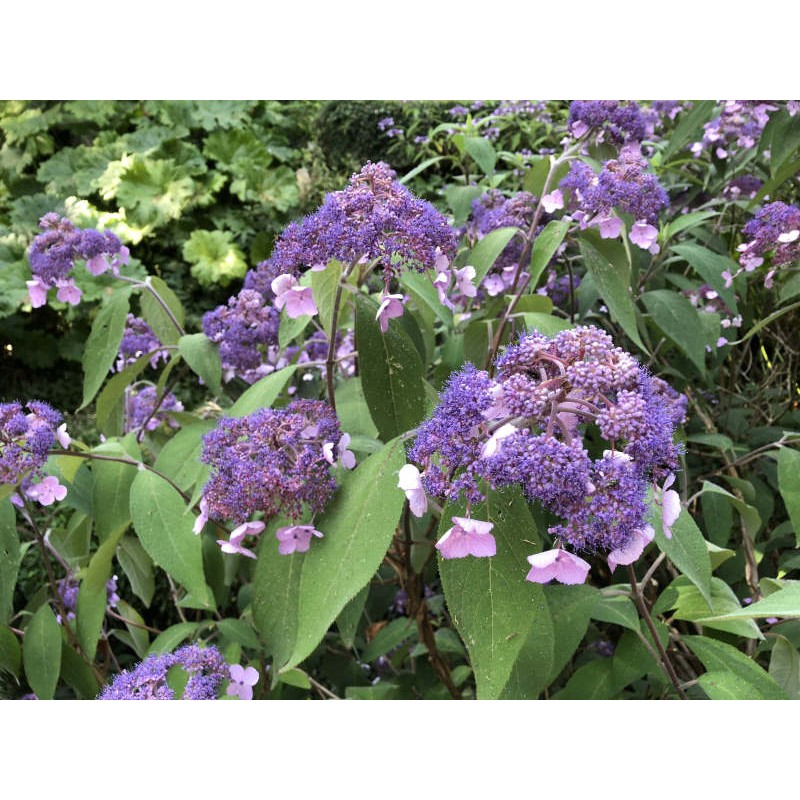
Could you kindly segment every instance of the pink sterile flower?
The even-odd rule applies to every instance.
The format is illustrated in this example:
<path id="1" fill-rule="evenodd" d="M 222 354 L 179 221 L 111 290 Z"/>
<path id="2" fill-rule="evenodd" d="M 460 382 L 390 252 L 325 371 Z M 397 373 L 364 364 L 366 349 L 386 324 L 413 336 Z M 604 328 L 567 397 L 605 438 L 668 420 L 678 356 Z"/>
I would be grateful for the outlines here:
<path id="1" fill-rule="evenodd" d="M 481 457 L 488 457 L 493 455 L 499 451 L 502 445 L 502 441 L 511 436 L 519 429 L 511 423 L 506 423 L 496 430 L 489 439 L 483 446 L 481 452 Z"/>
<path id="2" fill-rule="evenodd" d="M 230 554 L 240 554 L 255 559 L 256 555 L 251 551 L 242 546 L 245 536 L 250 535 L 259 535 L 264 529 L 265 523 L 261 521 L 255 521 L 253 522 L 247 522 L 239 526 L 231 532 L 230 541 L 218 540 L 217 541 L 221 548 L 222 552 Z"/>
<path id="3" fill-rule="evenodd" d="M 496 542 L 490 531 L 494 528 L 493 523 L 469 518 L 451 517 L 452 521 L 456 524 L 448 530 L 435 545 L 444 559 L 461 558 L 470 555 L 478 557 L 490 557 L 496 555 Z"/>
<path id="4" fill-rule="evenodd" d="M 68 448 L 71 442 L 71 438 L 66 429 L 66 423 L 62 423 L 57 429 L 56 432 L 56 436 L 60 444 L 64 449 Z"/>
<path id="5" fill-rule="evenodd" d="M 286 555 L 295 552 L 308 552 L 312 535 L 322 539 L 323 534 L 315 529 L 312 525 L 292 525 L 283 527 L 277 529 L 276 536 L 280 544 L 278 550 L 281 555 Z"/>
<path id="6" fill-rule="evenodd" d="M 622 227 L 622 220 L 617 217 L 607 216 L 603 217 L 597 217 L 591 223 L 598 226 L 601 238 L 606 239 L 619 237 Z"/>
<path id="7" fill-rule="evenodd" d="M 353 469 L 356 465 L 356 461 L 354 453 L 347 449 L 351 439 L 349 434 L 345 433 L 341 435 L 337 448 L 338 462 L 347 469 Z M 334 458 L 333 451 L 334 446 L 332 442 L 326 442 L 323 446 L 323 456 L 331 465 L 335 464 L 337 459 Z"/>
<path id="8" fill-rule="evenodd" d="M 311 316 L 317 314 L 318 310 L 314 301 L 312 289 L 308 287 L 302 287 L 291 274 L 283 274 L 272 280 L 271 287 L 276 296 L 274 305 L 279 311 L 285 307 L 288 318 L 295 318 L 305 315 Z"/>
<path id="9" fill-rule="evenodd" d="M 642 249 L 649 250 L 653 254 L 658 253 L 657 237 L 658 239 L 658 229 L 654 226 L 642 221 L 638 221 L 634 223 L 629 234 L 630 241 Z"/>
<path id="10" fill-rule="evenodd" d="M 561 548 L 530 555 L 527 559 L 531 568 L 525 579 L 532 582 L 545 584 L 554 579 L 560 583 L 573 585 L 585 583 L 590 567 L 589 563 L 577 556 Z"/>
<path id="11" fill-rule="evenodd" d="M 495 273 L 488 276 L 483 282 L 483 286 L 489 296 L 493 297 L 504 291 L 506 287 L 505 283 L 500 275 Z"/>
<path id="12" fill-rule="evenodd" d="M 48 288 L 41 280 L 39 276 L 34 275 L 32 280 L 26 282 L 32 307 L 36 308 L 44 306 L 47 301 L 47 296 Z"/>
<path id="13" fill-rule="evenodd" d="M 435 287 L 440 301 L 443 305 L 451 310 L 454 310 L 454 305 L 450 300 L 447 293 L 452 279 L 452 276 L 449 270 L 446 269 L 438 272 L 436 278 L 432 281 Z"/>
<path id="14" fill-rule="evenodd" d="M 565 205 L 562 190 L 557 189 L 551 193 L 544 195 L 541 200 L 543 208 L 547 213 L 551 213 L 556 210 L 563 209 Z"/>
<path id="15" fill-rule="evenodd" d="M 589 130 L 589 126 L 584 122 L 579 120 L 572 123 L 570 127 L 570 133 L 577 139 L 583 137 Z"/>
<path id="16" fill-rule="evenodd" d="M 209 519 L 208 514 L 208 507 L 206 499 L 202 497 L 199 503 L 200 514 L 195 521 L 193 528 L 193 532 L 196 534 L 200 534 L 203 528 Z"/>
<path id="17" fill-rule="evenodd" d="M 25 492 L 30 499 L 38 501 L 41 505 L 46 506 L 52 505 L 56 501 L 61 501 L 67 496 L 67 488 L 61 485 L 55 476 L 47 476 L 38 483 L 30 486 Z"/>
<path id="18" fill-rule="evenodd" d="M 232 696 L 238 696 L 239 699 L 246 700 L 251 700 L 253 696 L 253 687 L 259 682 L 259 673 L 255 668 L 251 667 L 245 668 L 238 664 L 229 665 L 230 682 L 226 691 L 227 695 Z"/>
<path id="19" fill-rule="evenodd" d="M 92 275 L 97 276 L 107 271 L 111 267 L 105 254 L 101 253 L 88 259 L 86 262 L 86 268 Z"/>
<path id="20" fill-rule="evenodd" d="M 669 488 L 674 482 L 675 478 L 674 474 L 670 474 L 665 481 L 661 488 L 655 487 L 655 493 L 656 503 L 661 506 L 662 516 L 662 526 L 664 534 L 667 539 L 672 537 L 671 527 L 678 518 L 681 512 L 681 507 L 680 498 L 677 492 Z"/>
<path id="21" fill-rule="evenodd" d="M 476 272 L 475 267 L 468 265 L 464 267 L 453 271 L 455 279 L 455 286 L 459 293 L 466 297 L 475 297 L 477 294 L 477 289 L 473 283 L 476 276 Z"/>
<path id="22" fill-rule="evenodd" d="M 83 292 L 77 287 L 72 279 L 59 279 L 56 281 L 57 291 L 57 300 L 73 305 L 78 305 Z"/>
<path id="23" fill-rule="evenodd" d="M 778 242 L 783 243 L 791 243 L 797 240 L 800 236 L 800 230 L 795 229 L 785 233 L 780 234 L 778 237 Z"/>
<path id="24" fill-rule="evenodd" d="M 428 505 L 427 497 L 421 482 L 421 476 L 417 467 L 411 464 L 406 464 L 400 470 L 398 474 L 398 488 L 403 490 L 409 502 L 409 506 L 412 514 L 417 517 L 422 517 L 426 513 Z"/>
<path id="25" fill-rule="evenodd" d="M 644 549 L 654 538 L 654 530 L 651 525 L 646 525 L 644 528 L 635 530 L 633 537 L 629 543 L 624 547 L 618 548 L 610 552 L 607 557 L 609 568 L 613 572 L 618 565 L 628 565 L 634 563 L 641 555 Z"/>
<path id="26" fill-rule="evenodd" d="M 379 321 L 381 332 L 385 334 L 388 330 L 388 325 L 389 319 L 402 316 L 404 309 L 404 298 L 402 294 L 381 294 L 381 303 L 375 318 Z"/>

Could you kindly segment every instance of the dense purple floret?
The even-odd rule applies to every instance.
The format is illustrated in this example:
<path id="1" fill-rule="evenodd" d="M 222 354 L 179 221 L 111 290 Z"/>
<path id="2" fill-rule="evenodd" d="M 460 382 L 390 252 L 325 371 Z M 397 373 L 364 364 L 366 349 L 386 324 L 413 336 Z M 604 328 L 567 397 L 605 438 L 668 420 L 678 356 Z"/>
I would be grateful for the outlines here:
<path id="1" fill-rule="evenodd" d="M 300 221 L 289 225 L 278 240 L 270 259 L 259 266 L 257 272 L 264 274 L 249 277 L 246 286 L 265 293 L 272 279 L 281 274 L 298 275 L 310 267 L 327 264 L 332 258 L 347 263 L 363 260 L 377 260 L 387 281 L 391 276 L 408 269 L 424 270 L 433 267 L 438 251 L 452 258 L 456 250 L 456 240 L 446 218 L 429 203 L 418 198 L 396 180 L 396 174 L 383 162 L 366 164 L 360 173 L 354 174 L 345 190 L 329 194 L 319 210 Z"/>
<path id="2" fill-rule="evenodd" d="M 57 430 L 62 420 L 61 414 L 46 403 L 39 401 L 29 401 L 27 405 L 28 413 L 24 413 L 22 404 L 18 402 L 0 404 L 0 484 L 16 484 L 27 474 L 38 474 L 48 457 L 48 453 L 57 440 Z"/>
<path id="3" fill-rule="evenodd" d="M 649 483 L 661 483 L 678 468 L 679 448 L 672 442 L 674 430 L 685 418 L 686 398 L 650 374 L 604 332 L 594 327 L 580 327 L 549 337 L 534 333 L 523 336 L 497 359 L 495 380 L 470 365 L 451 378 L 432 417 L 422 425 L 408 457 L 422 466 L 422 485 L 428 494 L 456 501 L 464 494 L 471 503 L 482 499 L 485 486 L 519 485 L 528 496 L 565 521 L 550 530 L 553 535 L 577 549 L 607 552 L 627 545 L 646 524 L 646 496 Z M 600 440 L 606 448 L 601 457 L 591 458 L 585 439 Z"/>
<path id="4" fill-rule="evenodd" d="M 774 268 L 800 260 L 800 207 L 777 201 L 764 206 L 743 228 L 743 236 L 750 240 L 741 249 L 740 261 L 745 267 L 755 259 L 760 258 L 772 250 L 771 264 Z"/>
<path id="5" fill-rule="evenodd" d="M 165 422 L 174 428 L 179 426 L 171 417 L 171 412 L 183 411 L 183 405 L 172 392 L 167 392 L 162 402 L 158 404 L 159 395 L 155 386 L 147 385 L 139 389 L 133 389 L 126 392 L 125 420 L 124 427 L 125 432 L 135 431 L 146 425 L 146 430 L 154 430 Z"/>
<path id="6" fill-rule="evenodd" d="M 210 518 L 231 520 L 238 524 L 244 523 L 256 512 L 262 512 L 267 519 L 278 513 L 296 519 L 300 518 L 305 503 L 315 512 L 323 511 L 336 489 L 336 483 L 330 473 L 330 466 L 323 455 L 323 446 L 327 441 L 337 445 L 341 435 L 337 416 L 326 402 L 313 400 L 295 400 L 283 409 L 262 409 L 246 417 L 220 420 L 217 428 L 204 436 L 201 460 L 210 466 L 211 476 L 203 491 Z"/>
<path id="7" fill-rule="evenodd" d="M 622 148 L 618 159 L 606 161 L 600 174 L 595 174 L 589 165 L 581 161 L 572 162 L 570 170 L 559 186 L 572 190 L 573 198 L 582 213 L 589 217 L 606 216 L 614 209 L 621 213 L 631 214 L 636 221 L 645 221 L 650 224 L 657 224 L 659 212 L 668 205 L 669 197 L 654 175 L 647 171 L 648 161 L 642 156 L 638 144 Z"/>
<path id="8" fill-rule="evenodd" d="M 117 675 L 112 683 L 104 688 L 97 699 L 104 700 L 176 700 L 173 689 L 167 683 L 168 673 L 174 667 L 179 667 L 189 675 L 181 700 L 216 700 L 223 683 L 229 676 L 228 666 L 220 652 L 214 646 L 202 647 L 195 645 L 187 645 L 169 654 L 151 654 L 130 671 L 126 670 Z"/>
<path id="9" fill-rule="evenodd" d="M 599 131 L 604 140 L 618 145 L 632 140 L 638 142 L 644 140 L 647 130 L 646 122 L 637 103 L 630 101 L 573 101 L 570 106 L 568 126 L 573 135 L 580 136 L 591 130 Z"/>
<path id="10" fill-rule="evenodd" d="M 118 356 L 115 366 L 117 372 L 134 363 L 143 355 L 151 353 L 150 363 L 153 368 L 157 367 L 159 360 L 168 361 L 170 352 L 161 348 L 161 343 L 146 321 L 129 313 L 127 317 L 126 325 L 120 345 Z"/>
<path id="11" fill-rule="evenodd" d="M 705 148 L 713 148 L 718 158 L 726 158 L 730 153 L 740 149 L 750 149 L 754 147 L 769 120 L 770 113 L 777 110 L 778 106 L 760 101 L 727 100 L 723 105 L 720 115 L 705 124 L 702 141 L 694 143 L 690 149 L 695 156 L 699 156 Z"/>

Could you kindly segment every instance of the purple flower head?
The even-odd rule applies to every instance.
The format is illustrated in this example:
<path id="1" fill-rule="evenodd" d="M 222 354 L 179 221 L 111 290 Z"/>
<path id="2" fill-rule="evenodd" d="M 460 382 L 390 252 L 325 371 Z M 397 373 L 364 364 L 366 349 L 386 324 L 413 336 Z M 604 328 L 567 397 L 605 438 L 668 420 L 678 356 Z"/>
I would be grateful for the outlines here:
<path id="1" fill-rule="evenodd" d="M 15 484 L 28 474 L 30 478 L 40 475 L 50 450 L 56 443 L 69 442 L 69 438 L 61 422 L 61 414 L 42 401 L 29 401 L 27 405 L 28 413 L 24 413 L 22 404 L 18 402 L 0 404 L 0 484 Z"/>
<path id="2" fill-rule="evenodd" d="M 251 700 L 253 695 L 253 687 L 259 682 L 259 672 L 253 667 L 249 667 L 245 668 L 238 664 L 230 665 L 229 671 L 230 679 L 226 692 L 230 696 L 235 696 L 243 700 Z"/>
<path id="3" fill-rule="evenodd" d="M 172 418 L 171 413 L 183 411 L 183 404 L 169 391 L 157 408 L 159 397 L 156 386 L 146 385 L 139 389 L 131 388 L 126 390 L 125 420 L 124 425 L 125 432 L 135 431 L 144 426 L 150 431 L 154 430 L 164 423 L 174 428 L 178 427 L 178 423 Z"/>
<path id="4" fill-rule="evenodd" d="M 573 101 L 570 106 L 567 128 L 574 137 L 579 138 L 593 130 L 597 132 L 597 140 L 619 145 L 629 141 L 641 142 L 646 137 L 646 122 L 638 105 L 632 101 Z"/>
<path id="5" fill-rule="evenodd" d="M 456 255 L 456 240 L 446 218 L 429 203 L 419 199 L 397 181 L 395 173 L 383 162 L 366 164 L 360 173 L 354 174 L 345 190 L 329 194 L 318 211 L 298 222 L 289 224 L 277 242 L 270 259 L 259 266 L 258 271 L 270 277 L 270 281 L 282 274 L 297 276 L 307 269 L 337 259 L 345 263 L 376 260 L 383 272 L 386 280 L 406 269 L 424 270 L 433 266 L 437 247 L 450 256 Z M 249 287 L 263 286 L 264 280 L 254 276 L 249 281 Z"/>
<path id="6" fill-rule="evenodd" d="M 117 372 L 134 363 L 142 356 L 151 353 L 150 363 L 153 368 L 157 367 L 159 360 L 163 359 L 166 363 L 169 359 L 169 351 L 161 349 L 161 343 L 146 321 L 129 313 L 121 342 L 115 367 Z"/>
<path id="7" fill-rule="evenodd" d="M 769 114 L 777 109 L 777 106 L 761 101 L 745 101 L 729 100 L 724 102 L 719 116 L 705 124 L 702 141 L 693 143 L 690 148 L 693 155 L 698 156 L 706 149 L 712 150 L 718 158 L 724 159 L 740 149 L 751 149 L 756 145 L 769 119 Z"/>
<path id="8" fill-rule="evenodd" d="M 775 268 L 787 265 L 800 260 L 800 207 L 777 201 L 764 206 L 744 227 L 742 233 L 749 240 L 739 246 L 741 268 L 735 275 L 725 274 L 727 286 L 739 273 L 752 271 L 763 264 L 765 259 L 769 258 L 772 269 L 765 280 L 765 287 L 770 288 Z"/>
<path id="9" fill-rule="evenodd" d="M 729 201 L 744 200 L 750 200 L 754 199 L 762 185 L 762 181 L 754 175 L 741 175 L 731 180 L 725 187 L 722 193 L 724 198 Z"/>
<path id="10" fill-rule="evenodd" d="M 213 646 L 203 647 L 188 644 L 172 653 L 150 655 L 131 670 L 125 670 L 115 677 L 112 683 L 104 688 L 97 699 L 104 700 L 175 700 L 175 693 L 168 683 L 168 674 L 172 668 L 179 667 L 189 675 L 181 700 L 213 700 L 217 698 L 223 682 L 229 679 L 230 674 L 228 666 L 219 651 Z"/>
<path id="11" fill-rule="evenodd" d="M 211 476 L 203 491 L 209 518 L 232 520 L 238 524 L 246 522 L 256 512 L 262 511 L 266 520 L 278 513 L 299 520 L 305 503 L 314 512 L 322 512 L 337 488 L 322 449 L 327 441 L 337 445 L 342 437 L 336 415 L 327 403 L 314 400 L 295 400 L 286 407 L 278 409 L 261 409 L 246 417 L 221 419 L 216 429 L 206 434 L 203 440 L 202 461 L 210 466 Z"/>

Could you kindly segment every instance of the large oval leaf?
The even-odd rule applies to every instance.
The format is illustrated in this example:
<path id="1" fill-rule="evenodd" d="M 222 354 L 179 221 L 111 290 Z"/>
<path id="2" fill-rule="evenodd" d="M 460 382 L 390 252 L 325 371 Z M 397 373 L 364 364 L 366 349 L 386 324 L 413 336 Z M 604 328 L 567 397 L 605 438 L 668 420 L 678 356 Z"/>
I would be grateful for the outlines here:
<path id="1" fill-rule="evenodd" d="M 36 611 L 25 630 L 22 655 L 25 674 L 29 684 L 38 698 L 42 700 L 52 699 L 57 685 L 61 666 L 61 648 L 62 640 L 61 629 L 49 605 L 44 604 Z"/>
<path id="2" fill-rule="evenodd" d="M 0 500 L 0 624 L 8 622 L 12 611 L 13 598 L 20 561 L 20 544 L 16 528 L 16 518 L 14 509 L 9 499 Z"/>

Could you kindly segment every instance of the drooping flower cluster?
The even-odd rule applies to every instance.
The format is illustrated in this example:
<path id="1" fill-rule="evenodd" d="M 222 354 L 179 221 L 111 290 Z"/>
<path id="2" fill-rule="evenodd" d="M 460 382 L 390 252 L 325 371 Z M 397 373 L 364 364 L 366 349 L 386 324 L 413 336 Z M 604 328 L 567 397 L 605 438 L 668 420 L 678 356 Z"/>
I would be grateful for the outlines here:
<path id="1" fill-rule="evenodd" d="M 767 288 L 771 288 L 777 268 L 800 260 L 800 207 L 777 201 L 764 206 L 744 227 L 742 233 L 749 240 L 739 246 L 741 269 L 732 275 L 727 271 L 722 274 L 726 281 L 726 285 L 730 286 L 734 277 L 744 272 L 751 272 L 764 263 L 766 257 L 770 257 L 770 268 L 765 278 L 764 284 Z"/>
<path id="2" fill-rule="evenodd" d="M 597 141 L 606 141 L 618 145 L 631 141 L 641 142 L 645 137 L 647 129 L 646 123 L 638 104 L 633 101 L 573 101 L 570 106 L 567 129 L 576 138 L 580 138 L 593 130 L 597 131 Z"/>
<path id="3" fill-rule="evenodd" d="M 297 276 L 308 268 L 325 265 L 334 258 L 346 263 L 376 260 L 383 272 L 386 281 L 401 271 L 409 269 L 424 270 L 433 266 L 438 248 L 450 258 L 455 254 L 456 240 L 446 218 L 429 203 L 418 198 L 396 180 L 396 173 L 383 162 L 366 164 L 360 172 L 353 175 L 346 190 L 329 194 L 318 211 L 298 222 L 289 225 L 278 240 L 269 260 L 259 265 L 258 274 L 250 279 L 248 288 L 264 289 L 282 274 Z"/>
<path id="4" fill-rule="evenodd" d="M 322 511 L 337 488 L 323 447 L 327 442 L 337 446 L 342 438 L 337 418 L 327 402 L 313 400 L 296 400 L 282 409 L 262 409 L 242 418 L 221 420 L 216 429 L 204 435 L 202 461 L 211 467 L 211 476 L 203 491 L 204 506 L 207 518 L 231 520 L 239 524 L 245 523 L 255 512 L 263 512 L 265 519 L 279 514 L 295 519 L 301 518 L 304 503 L 315 513 Z"/>
<path id="5" fill-rule="evenodd" d="M 684 419 L 687 399 L 647 372 L 627 353 L 614 345 L 609 336 L 595 327 L 578 327 L 549 338 L 535 333 L 524 336 L 497 359 L 495 379 L 470 364 L 451 378 L 432 417 L 422 425 L 408 456 L 423 468 L 421 472 L 409 464 L 399 483 L 412 503 L 412 512 L 425 511 L 425 494 L 455 501 L 464 496 L 470 504 L 482 501 L 486 486 L 520 485 L 528 497 L 563 520 L 548 530 L 559 542 L 581 551 L 613 554 L 616 563 L 631 563 L 620 559 L 631 555 L 647 535 L 646 498 L 650 482 L 665 508 L 665 531 L 676 517 L 675 492 L 667 489 L 678 464 L 679 449 L 672 441 L 674 430 Z M 568 575 L 575 562 L 566 555 L 557 562 L 534 563 L 530 580 L 538 580 L 538 570 L 551 571 L 555 563 Z M 488 531 L 473 529 L 460 520 L 449 538 L 465 549 L 464 536 L 488 535 Z M 445 541 L 440 549 L 445 557 L 455 557 Z M 590 455 L 604 449 L 601 457 Z"/>
<path id="6" fill-rule="evenodd" d="M 725 199 L 732 202 L 739 200 L 750 200 L 754 199 L 762 185 L 762 181 L 757 177 L 753 175 L 745 174 L 732 179 L 724 188 L 722 194 Z"/>
<path id="7" fill-rule="evenodd" d="M 769 119 L 769 114 L 778 109 L 775 105 L 759 101 L 726 100 L 723 105 L 720 115 L 705 124 L 702 140 L 691 145 L 690 150 L 695 157 L 699 157 L 705 149 L 713 147 L 715 155 L 722 160 L 739 149 L 750 149 L 754 147 Z"/>
<path id="8" fill-rule="evenodd" d="M 622 220 L 611 212 L 631 214 L 635 221 L 629 235 L 632 242 L 642 248 L 657 252 L 657 226 L 659 212 L 668 205 L 669 197 L 654 175 L 647 171 L 648 163 L 641 154 L 639 146 L 635 144 L 623 147 L 618 158 L 605 162 L 600 173 L 596 175 L 589 165 L 581 161 L 574 161 L 567 176 L 561 181 L 560 187 L 572 190 L 572 203 L 578 209 L 573 215 L 580 223 L 582 228 L 597 226 L 603 238 L 616 238 L 622 230 Z"/>
<path id="9" fill-rule="evenodd" d="M 112 232 L 76 228 L 71 221 L 51 212 L 42 217 L 39 224 L 44 231 L 35 237 L 29 251 L 29 259 L 32 271 L 32 280 L 27 282 L 32 307 L 39 307 L 45 305 L 49 288 L 57 288 L 57 300 L 74 305 L 79 303 L 82 292 L 75 284 L 74 279 L 70 274 L 77 260 L 85 260 L 87 270 L 94 275 L 99 275 L 110 269 L 117 273 L 121 265 L 128 263 L 129 251 Z"/>
<path id="10" fill-rule="evenodd" d="M 237 376 L 252 384 L 265 374 L 264 365 L 270 362 L 270 348 L 277 347 L 280 316 L 278 310 L 265 300 L 265 294 L 253 289 L 245 288 L 229 300 L 227 306 L 222 305 L 204 314 L 202 322 L 204 332 L 211 341 L 219 344 L 221 361 L 225 379 L 229 380 Z"/>
<path id="11" fill-rule="evenodd" d="M 71 574 L 57 581 L 57 587 L 60 603 L 55 604 L 57 623 L 63 624 L 61 613 L 62 605 L 66 615 L 67 620 L 74 620 L 80 584 L 79 580 Z M 120 600 L 117 590 L 117 576 L 113 575 L 106 583 L 107 601 L 107 608 L 114 608 Z"/>
<path id="12" fill-rule="evenodd" d="M 150 364 L 153 368 L 157 367 L 159 360 L 168 361 L 170 352 L 162 348 L 161 343 L 146 321 L 129 313 L 127 317 L 126 324 L 120 344 L 115 368 L 117 372 L 134 363 L 142 356 L 151 353 Z"/>
<path id="13" fill-rule="evenodd" d="M 556 308 L 567 308 L 571 298 L 577 290 L 581 282 L 581 276 L 565 274 L 559 276 L 556 270 L 550 269 L 547 274 L 547 278 L 544 285 L 537 289 L 537 293 L 549 297 Z"/>
<path id="14" fill-rule="evenodd" d="M 734 313 L 720 296 L 718 292 L 708 285 L 704 284 L 695 289 L 682 291 L 682 294 L 700 311 L 707 313 L 715 313 L 720 315 L 720 324 L 723 329 L 740 328 L 742 324 L 742 316 Z M 716 344 L 720 347 L 728 343 L 728 339 L 724 336 L 720 336 Z"/>
<path id="15" fill-rule="evenodd" d="M 160 404 L 157 387 L 149 384 L 139 389 L 133 388 L 126 389 L 126 396 L 124 429 L 125 433 L 137 430 L 145 426 L 147 430 L 153 431 L 165 422 L 171 427 L 178 428 L 178 423 L 171 417 L 171 412 L 179 412 L 184 410 L 183 404 L 178 400 L 172 392 L 167 392 Z"/>
<path id="16" fill-rule="evenodd" d="M 115 677 L 112 683 L 104 688 L 98 697 L 99 700 L 176 700 L 174 690 L 168 685 L 168 675 L 173 668 L 179 668 L 189 675 L 181 699 L 186 700 L 213 700 L 217 698 L 224 681 L 229 680 L 230 672 L 228 666 L 220 652 L 213 646 L 203 647 L 188 644 L 172 653 L 150 655 L 131 670 L 125 670 Z"/>
<path id="17" fill-rule="evenodd" d="M 41 401 L 29 401 L 27 405 L 28 413 L 24 413 L 22 404 L 18 402 L 0 404 L 0 484 L 16 484 L 27 475 L 31 477 L 38 475 L 47 459 L 50 450 L 58 441 L 62 447 L 69 447 L 70 438 L 66 431 L 66 425 L 62 423 L 62 415 L 46 403 Z"/>
<path id="18" fill-rule="evenodd" d="M 654 101 L 648 106 L 640 109 L 643 118 L 645 122 L 647 139 L 652 139 L 660 129 L 666 125 L 668 120 L 674 120 L 681 111 L 691 105 L 691 103 L 685 104 L 678 101 Z"/>

